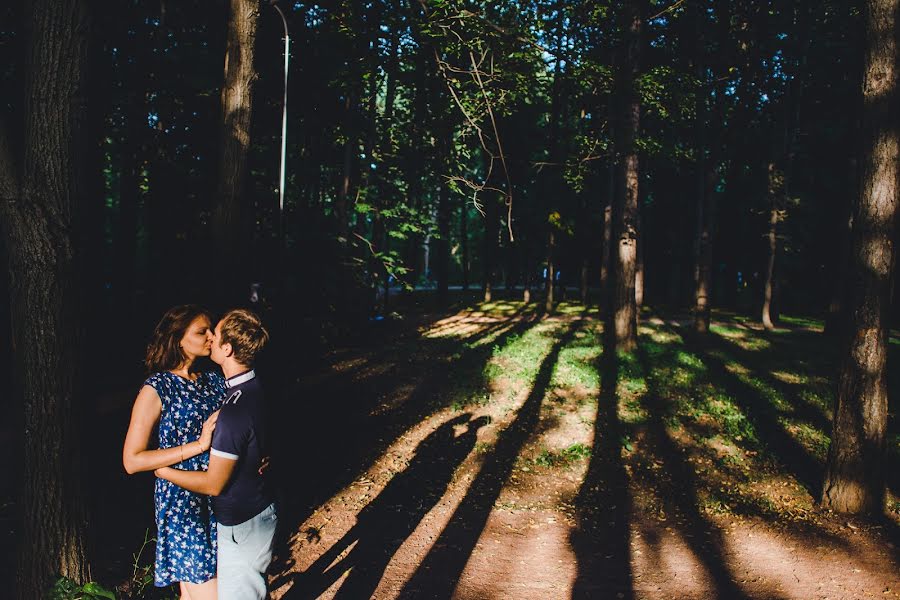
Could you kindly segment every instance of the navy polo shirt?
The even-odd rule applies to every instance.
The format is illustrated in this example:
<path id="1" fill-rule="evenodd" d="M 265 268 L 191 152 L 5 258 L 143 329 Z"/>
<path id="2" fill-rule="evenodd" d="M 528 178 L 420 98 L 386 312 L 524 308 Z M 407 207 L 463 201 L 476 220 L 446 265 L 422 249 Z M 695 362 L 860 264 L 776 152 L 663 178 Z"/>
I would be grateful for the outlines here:
<path id="1" fill-rule="evenodd" d="M 214 512 L 218 521 L 225 525 L 236 525 L 244 522 L 255 516 L 272 503 L 273 499 L 263 476 L 259 474 L 260 459 L 265 456 L 266 436 L 263 390 L 254 372 L 250 370 L 226 380 L 226 398 L 222 406 L 213 435 L 211 454 L 237 462 L 234 472 L 222 492 L 212 499 Z"/>

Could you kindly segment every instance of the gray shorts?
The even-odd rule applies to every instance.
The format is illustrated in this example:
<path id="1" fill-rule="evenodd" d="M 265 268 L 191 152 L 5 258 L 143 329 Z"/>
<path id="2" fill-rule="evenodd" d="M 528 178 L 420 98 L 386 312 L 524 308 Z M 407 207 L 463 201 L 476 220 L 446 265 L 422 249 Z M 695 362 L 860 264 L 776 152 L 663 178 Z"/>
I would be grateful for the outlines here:
<path id="1" fill-rule="evenodd" d="M 217 523 L 218 543 L 218 562 L 217 571 L 219 600 L 263 600 L 266 596 L 266 582 L 265 573 L 272 559 L 277 516 L 274 504 L 271 504 L 257 515 L 242 523 L 230 526 Z"/>

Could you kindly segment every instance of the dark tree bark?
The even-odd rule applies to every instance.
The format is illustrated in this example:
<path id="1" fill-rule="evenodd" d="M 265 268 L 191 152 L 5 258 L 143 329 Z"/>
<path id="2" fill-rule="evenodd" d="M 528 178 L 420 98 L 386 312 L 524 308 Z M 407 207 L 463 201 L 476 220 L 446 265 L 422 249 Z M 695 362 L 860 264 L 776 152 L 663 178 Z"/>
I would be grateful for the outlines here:
<path id="1" fill-rule="evenodd" d="M 442 181 L 437 191 L 438 197 L 437 220 L 439 236 L 435 244 L 435 254 L 434 258 L 438 297 L 443 301 L 447 300 L 449 287 L 450 241 L 451 208 L 450 188 Z M 447 165 L 443 160 L 441 164 Z"/>
<path id="2" fill-rule="evenodd" d="M 545 311 L 550 314 L 554 309 L 555 266 L 554 260 L 555 242 L 555 231 L 551 223 L 551 229 L 548 236 L 547 248 L 546 271 L 546 279 Z"/>
<path id="3" fill-rule="evenodd" d="M 695 105 L 696 123 L 695 128 L 696 176 L 696 223 L 694 249 L 694 331 L 701 334 L 708 332 L 710 324 L 710 296 L 712 284 L 712 214 L 711 207 L 712 191 L 708 183 L 711 178 L 708 171 L 707 152 L 707 123 L 709 90 L 707 86 L 706 65 L 706 49 L 703 35 L 704 31 L 704 10 L 697 5 L 693 10 L 695 41 L 695 74 L 699 83 Z"/>
<path id="4" fill-rule="evenodd" d="M 349 239 L 348 197 L 353 173 L 354 156 L 357 151 L 358 143 L 355 122 L 355 96 L 352 90 L 347 92 L 344 103 L 345 115 L 346 139 L 344 143 L 343 162 L 336 198 L 335 213 L 339 238 L 346 243 Z"/>
<path id="5" fill-rule="evenodd" d="M 241 250 L 248 244 L 235 243 L 242 235 L 242 223 L 247 221 L 245 195 L 248 155 L 251 142 L 251 123 L 253 104 L 253 90 L 257 75 L 254 66 L 254 56 L 260 4 L 251 0 L 230 0 L 230 10 L 227 29 L 223 87 L 221 97 L 222 119 L 222 134 L 219 161 L 219 184 L 212 219 L 212 245 L 219 284 L 223 286 L 230 279 L 226 276 L 240 270 L 244 257 Z M 237 300 L 239 290 L 223 287 L 220 292 L 225 295 L 218 300 Z"/>
<path id="6" fill-rule="evenodd" d="M 469 251 L 468 228 L 468 201 L 467 197 L 461 195 L 460 220 L 460 239 L 461 257 L 462 279 L 462 289 L 466 292 L 469 288 Z"/>
<path id="7" fill-rule="evenodd" d="M 618 186 L 613 213 L 615 251 L 612 314 L 616 349 L 629 352 L 637 347 L 637 310 L 635 298 L 635 278 L 637 269 L 639 160 L 635 140 L 639 130 L 641 108 L 635 85 L 640 59 L 645 2 L 641 0 L 631 0 L 624 8 L 623 21 L 627 34 L 617 75 L 617 99 L 620 104 L 620 120 L 616 127 L 619 163 Z"/>
<path id="8" fill-rule="evenodd" d="M 608 188 L 604 206 L 601 254 L 600 286 L 601 292 L 601 309 L 607 312 L 611 306 L 611 292 L 610 283 L 612 244 L 612 212 L 616 186 L 616 170 L 614 165 L 609 165 Z"/>
<path id="9" fill-rule="evenodd" d="M 80 466 L 81 435 L 75 396 L 81 337 L 79 329 L 79 208 L 85 204 L 83 148 L 87 142 L 86 69 L 90 23 L 86 2 L 74 0 L 35 0 L 26 13 L 30 35 L 25 45 L 26 77 L 24 148 L 12 149 L 7 128 L 0 126 L 0 217 L 8 251 L 11 301 L 12 344 L 15 358 L 15 376 L 24 397 L 24 459 L 21 498 L 22 529 L 16 579 L 16 597 L 24 600 L 44 597 L 55 575 L 61 574 L 83 583 L 90 575 L 85 540 L 87 524 Z M 18 164 L 12 156 L 22 156 Z"/>
<path id="10" fill-rule="evenodd" d="M 892 268 L 895 261 L 895 242 L 898 195 L 898 158 L 900 154 L 896 114 L 897 66 L 896 17 L 900 3 L 896 0 L 869 0 L 865 3 L 864 20 L 866 45 L 863 88 L 864 104 L 861 133 L 860 192 L 853 220 L 848 332 L 839 376 L 831 444 L 826 465 L 822 502 L 823 506 L 840 512 L 859 513 L 882 513 L 884 504 L 886 435 L 888 414 L 887 359 Z"/>

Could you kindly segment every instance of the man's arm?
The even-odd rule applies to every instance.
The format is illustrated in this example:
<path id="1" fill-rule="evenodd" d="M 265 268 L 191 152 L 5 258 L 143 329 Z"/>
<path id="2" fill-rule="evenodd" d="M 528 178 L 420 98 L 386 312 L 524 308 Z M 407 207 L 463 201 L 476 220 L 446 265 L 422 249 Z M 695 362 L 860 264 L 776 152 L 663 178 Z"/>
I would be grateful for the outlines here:
<path id="1" fill-rule="evenodd" d="M 218 496 L 231 478 L 236 466 L 237 460 L 223 457 L 216 454 L 211 454 L 208 471 L 185 471 L 168 467 L 163 467 L 155 471 L 156 476 L 169 481 L 185 489 L 193 492 L 211 496 Z"/>

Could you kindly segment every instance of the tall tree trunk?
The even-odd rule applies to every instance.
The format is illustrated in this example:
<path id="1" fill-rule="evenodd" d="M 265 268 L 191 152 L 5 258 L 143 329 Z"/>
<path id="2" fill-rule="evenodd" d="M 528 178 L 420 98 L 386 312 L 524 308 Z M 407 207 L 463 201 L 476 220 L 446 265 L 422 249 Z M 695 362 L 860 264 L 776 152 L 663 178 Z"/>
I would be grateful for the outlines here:
<path id="1" fill-rule="evenodd" d="M 640 312 L 643 306 L 644 298 L 644 245 L 642 235 L 642 224 L 640 210 L 638 209 L 636 221 L 637 241 L 637 249 L 635 279 L 635 297 L 636 317 L 639 321 L 640 316 Z"/>
<path id="2" fill-rule="evenodd" d="M 860 513 L 882 513 L 885 493 L 885 459 L 888 406 L 887 373 L 886 369 L 892 270 L 895 262 L 895 242 L 898 195 L 898 159 L 900 155 L 896 111 L 897 93 L 897 68 L 896 17 L 900 3 L 896 0 L 867 0 L 864 10 L 866 48 L 863 87 L 864 104 L 861 134 L 863 152 L 860 163 L 861 186 L 853 222 L 848 334 L 839 376 L 831 444 L 826 465 L 822 502 L 825 507 L 841 512 Z"/>
<path id="3" fill-rule="evenodd" d="M 767 234 L 768 250 L 764 288 L 764 295 L 761 319 L 766 330 L 774 330 L 773 309 L 773 304 L 775 300 L 775 264 L 778 246 L 778 225 L 780 216 L 781 176 L 774 163 L 768 163 L 768 191 L 770 199 L 769 224 L 769 229 Z"/>
<path id="4" fill-rule="evenodd" d="M 346 139 L 344 143 L 343 162 L 336 198 L 335 211 L 338 235 L 341 240 L 346 243 L 349 239 L 350 232 L 349 228 L 348 199 L 352 177 L 353 159 L 357 151 L 358 144 L 355 119 L 355 96 L 352 90 L 347 92 L 344 104 L 345 113 L 344 117 L 346 130 Z"/>
<path id="5" fill-rule="evenodd" d="M 448 285 L 450 257 L 450 233 L 451 209 L 450 204 L 451 200 L 449 187 L 442 180 L 437 191 L 438 199 L 438 228 L 439 236 L 435 244 L 435 273 L 437 281 L 437 292 L 441 301 L 447 301 L 449 285 Z M 441 162 L 446 166 L 445 160 Z"/>
<path id="6" fill-rule="evenodd" d="M 708 332 L 710 324 L 710 311 L 709 298 L 711 290 L 712 258 L 711 219 L 710 201 L 713 192 L 708 185 L 709 178 L 707 158 L 707 105 L 709 93 L 706 71 L 706 48 L 703 36 L 705 13 L 701 6 L 693 7 L 695 42 L 695 74 L 699 83 L 695 105 L 696 123 L 695 128 L 696 176 L 696 223 L 694 249 L 694 331 L 701 334 Z"/>
<path id="7" fill-rule="evenodd" d="M 637 224 L 639 205 L 639 161 L 635 141 L 640 125 L 640 100 L 635 88 L 635 79 L 639 68 L 645 0 L 632 0 L 623 8 L 627 35 L 617 75 L 617 96 L 621 112 L 620 121 L 616 126 L 619 161 L 618 189 L 613 214 L 616 247 L 612 314 L 616 349 L 626 352 L 632 352 L 637 346 L 637 311 L 635 299 L 635 278 L 637 267 Z"/>
<path id="8" fill-rule="evenodd" d="M 233 301 L 240 297 L 241 288 L 235 289 L 225 282 L 232 281 L 234 272 L 241 272 L 244 256 L 241 249 L 247 247 L 247 243 L 237 243 L 242 233 L 242 223 L 248 220 L 244 198 L 248 156 L 251 140 L 251 122 L 253 103 L 253 88 L 257 76 L 254 66 L 254 55 L 260 3 L 250 0 L 231 0 L 227 31 L 223 86 L 221 96 L 222 120 L 221 148 L 219 158 L 219 184 L 212 216 L 212 243 L 221 296 L 218 300 Z"/>
<path id="9" fill-rule="evenodd" d="M 612 244 L 612 213 L 616 187 L 616 167 L 611 164 L 608 169 L 608 186 L 603 214 L 603 222 L 601 254 L 601 266 L 600 279 L 601 299 L 600 303 L 603 311 L 609 311 L 611 304 L 611 292 L 610 283 Z"/>
<path id="10" fill-rule="evenodd" d="M 460 215 L 460 240 L 461 256 L 462 278 L 462 289 L 466 292 L 469 288 L 469 252 L 468 229 L 468 200 L 465 196 L 460 195 L 461 200 Z"/>
<path id="11" fill-rule="evenodd" d="M 499 221 L 499 205 L 497 199 L 491 195 L 487 195 L 484 200 L 485 222 L 485 230 L 483 242 L 482 263 L 482 279 L 483 301 L 489 303 L 492 299 L 492 292 L 497 244 Z M 491 172 L 490 163 L 492 159 L 485 150 L 481 152 L 486 176 Z M 489 185 L 487 178 L 483 185 Z"/>
<path id="12" fill-rule="evenodd" d="M 556 274 L 554 261 L 555 239 L 555 232 L 552 228 L 552 223 L 548 237 L 546 267 L 546 286 L 545 307 L 546 313 L 552 313 L 554 306 L 554 291 L 555 283 L 554 279 Z"/>
<path id="13" fill-rule="evenodd" d="M 16 577 L 16 597 L 24 600 L 44 597 L 55 575 L 61 574 L 83 583 L 90 577 L 86 550 L 87 523 L 82 482 L 80 442 L 85 438 L 79 430 L 80 421 L 75 399 L 81 337 L 80 331 L 78 219 L 85 191 L 80 179 L 85 171 L 83 147 L 88 139 L 85 79 L 90 25 L 87 3 L 76 0 L 34 0 L 25 15 L 30 35 L 25 43 L 26 78 L 24 148 L 13 150 L 7 130 L 0 122 L 0 221 L 5 237 L 9 263 L 12 335 L 16 379 L 24 397 L 24 458 L 21 495 L 22 530 Z M 13 156 L 22 156 L 19 170 Z"/>

